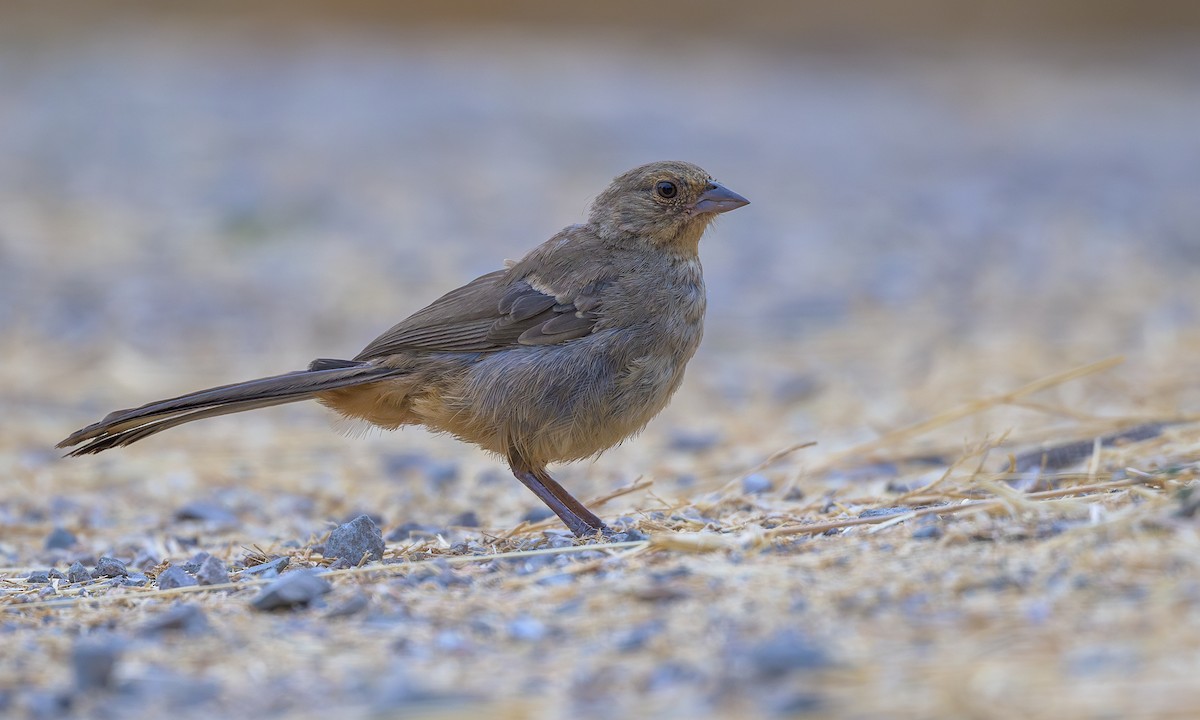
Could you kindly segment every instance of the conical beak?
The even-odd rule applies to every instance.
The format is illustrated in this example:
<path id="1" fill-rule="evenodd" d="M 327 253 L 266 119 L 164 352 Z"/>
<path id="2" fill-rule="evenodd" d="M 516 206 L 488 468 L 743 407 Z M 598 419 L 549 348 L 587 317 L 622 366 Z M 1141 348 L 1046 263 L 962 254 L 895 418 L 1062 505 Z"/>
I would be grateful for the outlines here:
<path id="1" fill-rule="evenodd" d="M 707 213 L 724 213 L 749 204 L 749 200 L 718 183 L 712 182 L 709 187 L 698 199 L 693 207 L 696 214 Z"/>

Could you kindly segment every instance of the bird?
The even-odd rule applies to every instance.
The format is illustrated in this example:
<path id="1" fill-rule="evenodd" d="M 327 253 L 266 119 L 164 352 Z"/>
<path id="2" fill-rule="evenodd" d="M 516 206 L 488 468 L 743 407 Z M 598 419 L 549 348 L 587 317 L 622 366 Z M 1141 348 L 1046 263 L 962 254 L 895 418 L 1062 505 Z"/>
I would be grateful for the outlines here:
<path id="1" fill-rule="evenodd" d="M 547 465 L 591 458 L 635 435 L 664 408 L 683 380 L 685 367 L 701 343 L 707 301 L 698 244 L 716 216 L 750 203 L 696 165 L 678 160 L 643 164 L 616 177 L 591 203 L 586 222 L 568 226 L 524 256 L 451 291 L 387 330 L 350 360 L 317 358 L 304 370 L 211 388 L 114 412 L 66 437 L 56 447 L 73 448 L 67 456 L 80 456 L 125 446 L 179 425 L 201 419 L 311 399 L 344 416 L 390 430 L 414 424 L 471 443 L 505 460 L 514 476 L 548 506 L 577 538 L 612 537 L 612 529 L 549 475 Z"/>

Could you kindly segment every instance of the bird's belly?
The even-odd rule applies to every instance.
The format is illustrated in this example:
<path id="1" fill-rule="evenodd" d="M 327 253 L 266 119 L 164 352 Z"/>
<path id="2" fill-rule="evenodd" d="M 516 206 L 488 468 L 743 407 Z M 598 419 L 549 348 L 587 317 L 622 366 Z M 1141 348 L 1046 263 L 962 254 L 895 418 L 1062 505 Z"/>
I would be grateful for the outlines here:
<path id="1" fill-rule="evenodd" d="M 482 357 L 467 369 L 460 395 L 436 410 L 437 417 L 425 416 L 421 422 L 479 445 L 485 449 L 506 456 L 516 454 L 536 463 L 576 460 L 595 455 L 641 430 L 665 406 L 683 378 L 683 369 L 700 339 L 683 343 L 655 343 L 637 350 L 622 344 L 620 333 L 603 332 L 563 345 L 532 347 Z"/>

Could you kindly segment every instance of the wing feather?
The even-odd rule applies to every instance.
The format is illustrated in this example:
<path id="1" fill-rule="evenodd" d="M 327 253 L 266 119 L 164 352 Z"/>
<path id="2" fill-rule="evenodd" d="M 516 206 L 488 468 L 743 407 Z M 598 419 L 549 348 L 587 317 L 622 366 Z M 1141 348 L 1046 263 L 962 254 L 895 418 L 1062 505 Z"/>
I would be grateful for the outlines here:
<path id="1" fill-rule="evenodd" d="M 500 270 L 485 275 L 445 295 L 392 328 L 368 345 L 354 360 L 364 361 L 399 353 L 426 352 L 459 352 L 470 353 L 493 352 L 517 345 L 542 345 L 568 341 L 589 335 L 600 317 L 601 295 L 606 282 L 594 282 L 577 291 L 543 289 L 543 283 L 532 283 L 526 278 L 510 278 L 508 270 Z"/>

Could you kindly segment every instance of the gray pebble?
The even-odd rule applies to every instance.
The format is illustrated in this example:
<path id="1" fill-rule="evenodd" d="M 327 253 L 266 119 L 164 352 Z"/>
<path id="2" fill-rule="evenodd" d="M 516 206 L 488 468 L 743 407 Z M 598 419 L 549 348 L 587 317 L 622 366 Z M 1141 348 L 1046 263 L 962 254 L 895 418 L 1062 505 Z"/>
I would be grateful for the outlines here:
<path id="1" fill-rule="evenodd" d="M 794 375 L 776 383 L 772 399 L 777 403 L 783 405 L 800 402 L 808 399 L 815 395 L 822 387 L 813 375 Z"/>
<path id="2" fill-rule="evenodd" d="M 547 507 L 534 507 L 524 514 L 520 520 L 531 523 L 538 522 L 554 517 L 554 513 Z"/>
<path id="3" fill-rule="evenodd" d="M 48 572 L 48 577 L 52 580 L 56 579 L 61 580 L 67 580 L 67 576 L 63 572 L 58 570 L 52 567 Z"/>
<path id="4" fill-rule="evenodd" d="M 573 535 L 569 536 L 549 535 L 546 538 L 545 547 L 554 548 L 560 548 L 573 546 L 577 543 Z"/>
<path id="5" fill-rule="evenodd" d="M 423 469 L 427 480 L 434 490 L 444 489 L 449 485 L 457 481 L 459 477 L 459 468 L 457 464 L 451 461 L 430 460 L 425 465 Z"/>
<path id="6" fill-rule="evenodd" d="M 620 542 L 643 541 L 648 540 L 649 536 L 642 532 L 633 528 L 629 528 L 615 533 L 608 538 L 609 542 Z"/>
<path id="7" fill-rule="evenodd" d="M 943 531 L 940 526 L 933 524 L 929 524 L 913 530 L 911 537 L 914 539 L 938 539 L 942 537 Z"/>
<path id="8" fill-rule="evenodd" d="M 722 438 L 720 433 L 712 431 L 701 431 L 677 429 L 671 431 L 667 441 L 667 446 L 669 450 L 684 452 L 699 452 L 711 449 L 720 443 Z"/>
<path id="9" fill-rule="evenodd" d="M 200 565 L 195 574 L 196 579 L 199 585 L 213 585 L 224 584 L 230 582 L 228 572 L 224 563 L 215 557 L 209 555 Z"/>
<path id="10" fill-rule="evenodd" d="M 47 537 L 44 544 L 44 548 L 48 550 L 61 549 L 67 549 L 73 547 L 77 542 L 76 536 L 64 528 L 60 527 L 55 527 Z"/>
<path id="11" fill-rule="evenodd" d="M 210 554 L 202 551 L 193 556 L 191 559 L 182 565 L 183 570 L 190 573 L 194 573 L 198 571 L 203 562 L 209 558 Z"/>
<path id="12" fill-rule="evenodd" d="M 281 572 L 288 566 L 290 561 L 287 556 L 281 556 L 264 563 L 247 568 L 242 571 L 242 577 L 254 577 L 269 578 L 278 577 Z"/>
<path id="13" fill-rule="evenodd" d="M 199 634 L 207 630 L 209 626 L 206 616 L 199 606 L 188 603 L 178 603 L 152 618 L 141 627 L 145 634 L 157 634 L 169 631 L 181 631 L 188 634 Z"/>
<path id="14" fill-rule="evenodd" d="M 879 517 L 884 517 L 902 514 L 911 511 L 913 508 L 905 507 L 884 507 L 882 508 L 874 508 L 862 511 L 858 517 L 862 518 Z"/>
<path id="15" fill-rule="evenodd" d="M 86 567 L 81 562 L 77 561 L 70 566 L 67 572 L 67 580 L 72 583 L 85 582 L 90 580 L 91 576 Z"/>
<path id="16" fill-rule="evenodd" d="M 31 571 L 27 577 L 27 582 L 31 584 L 45 584 L 50 582 L 48 571 L 40 570 L 42 571 Z"/>
<path id="17" fill-rule="evenodd" d="M 480 521 L 477 515 L 474 511 L 467 511 L 462 513 L 450 521 L 449 525 L 454 526 L 470 528 L 476 528 L 480 526 Z"/>
<path id="18" fill-rule="evenodd" d="M 217 503 L 202 500 L 187 503 L 176 510 L 174 516 L 176 520 L 194 520 L 223 525 L 232 525 L 237 523 L 238 519 L 234 513 Z"/>
<path id="19" fill-rule="evenodd" d="M 251 603 L 256 609 L 263 610 L 284 609 L 307 605 L 332 590 L 332 586 L 313 570 L 299 570 L 285 574 L 264 588 L 262 592 Z"/>
<path id="20" fill-rule="evenodd" d="M 129 573 L 124 563 L 114 558 L 105 556 L 100 558 L 95 569 L 92 573 L 92 578 L 109 577 L 111 578 L 129 576 Z"/>
<path id="21" fill-rule="evenodd" d="M 378 561 L 382 559 L 385 545 L 380 528 L 366 515 L 361 515 L 353 520 L 334 529 L 324 545 L 324 556 L 329 559 L 345 559 L 352 565 L 357 565 L 365 555 L 371 560 Z"/>
<path id="22" fill-rule="evenodd" d="M 180 567 L 172 565 L 161 572 L 157 577 L 157 584 L 160 589 L 171 589 L 180 587 L 193 586 L 198 584 L 197 580 L 187 573 Z"/>
<path id="23" fill-rule="evenodd" d="M 144 570 L 148 570 L 154 568 L 159 564 L 160 558 L 143 550 L 138 553 L 130 565 Z"/>
<path id="24" fill-rule="evenodd" d="M 742 479 L 742 491 L 746 494 L 761 494 L 770 491 L 773 487 L 772 483 L 766 476 L 756 473 L 747 476 Z"/>
<path id="25" fill-rule="evenodd" d="M 364 593 L 358 592 L 333 607 L 323 615 L 326 618 L 333 618 L 351 616 L 363 611 L 370 605 L 370 598 Z"/>
<path id="26" fill-rule="evenodd" d="M 419 471 L 428 460 L 425 455 L 418 453 L 389 453 L 382 457 L 383 470 L 388 476 L 402 477 L 411 472 Z"/>
<path id="27" fill-rule="evenodd" d="M 74 688 L 77 693 L 83 694 L 107 689 L 111 686 L 114 669 L 120 653 L 118 642 L 114 639 L 93 638 L 78 641 L 72 650 L 71 663 L 74 679 Z"/>
<path id="28" fill-rule="evenodd" d="M 777 636 L 760 644 L 749 651 L 748 658 L 753 673 L 761 678 L 768 679 L 778 678 L 795 671 L 814 670 L 829 667 L 832 662 L 827 652 L 802 634 L 786 631 Z"/>

